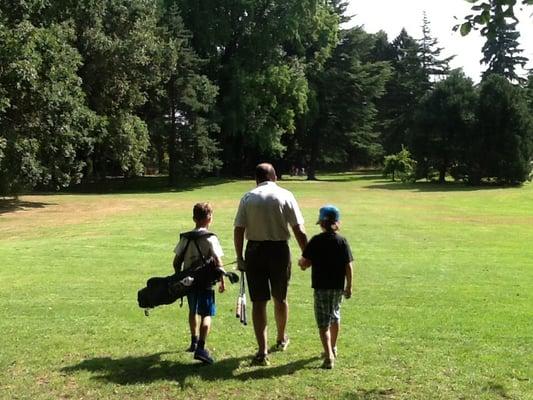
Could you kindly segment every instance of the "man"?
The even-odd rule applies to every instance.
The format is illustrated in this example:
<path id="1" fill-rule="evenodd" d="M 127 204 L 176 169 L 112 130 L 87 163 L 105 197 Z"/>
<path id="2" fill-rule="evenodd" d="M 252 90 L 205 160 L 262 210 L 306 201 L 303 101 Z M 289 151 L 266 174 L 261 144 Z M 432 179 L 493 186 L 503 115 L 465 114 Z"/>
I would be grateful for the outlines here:
<path id="1" fill-rule="evenodd" d="M 277 329 L 277 339 L 276 350 L 285 351 L 290 340 L 286 334 L 288 315 L 287 289 L 291 270 L 291 259 L 288 241 L 290 234 L 288 227 L 290 226 L 302 252 L 308 242 L 304 227 L 304 220 L 298 205 L 292 193 L 276 185 L 276 172 L 271 164 L 263 163 L 256 166 L 256 179 L 257 187 L 245 194 L 241 199 L 234 223 L 234 243 L 239 270 L 246 271 L 250 296 L 252 303 L 252 316 L 258 351 L 252 362 L 255 365 L 269 365 L 267 345 L 267 315 L 266 306 L 272 295 L 274 306 L 274 313 Z M 247 241 L 245 257 L 243 257 L 244 239 L 246 235 Z"/>

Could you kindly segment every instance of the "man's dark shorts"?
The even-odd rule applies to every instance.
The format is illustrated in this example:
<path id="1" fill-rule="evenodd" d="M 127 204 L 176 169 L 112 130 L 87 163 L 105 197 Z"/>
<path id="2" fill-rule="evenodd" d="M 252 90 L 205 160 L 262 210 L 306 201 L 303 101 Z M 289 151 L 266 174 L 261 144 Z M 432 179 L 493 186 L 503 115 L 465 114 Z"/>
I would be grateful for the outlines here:
<path id="1" fill-rule="evenodd" d="M 290 279 L 291 271 L 291 259 L 289 247 L 287 241 L 248 241 L 245 253 L 245 257 L 247 268 L 246 274 L 248 283 L 251 301 L 268 301 L 272 297 L 279 301 L 285 300 L 287 296 L 288 283 Z"/>

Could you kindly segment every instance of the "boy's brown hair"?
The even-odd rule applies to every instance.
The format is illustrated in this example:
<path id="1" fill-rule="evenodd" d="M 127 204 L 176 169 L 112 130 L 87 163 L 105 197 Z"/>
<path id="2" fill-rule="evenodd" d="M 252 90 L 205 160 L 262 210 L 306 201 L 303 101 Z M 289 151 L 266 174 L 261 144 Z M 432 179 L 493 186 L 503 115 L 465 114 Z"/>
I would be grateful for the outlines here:
<path id="1" fill-rule="evenodd" d="M 320 221 L 319 223 L 321 227 L 325 230 L 330 232 L 334 232 L 339 230 L 339 225 L 338 221 Z"/>
<path id="2" fill-rule="evenodd" d="M 198 203 L 194 205 L 193 210 L 193 217 L 194 221 L 201 221 L 208 218 L 212 215 L 213 211 L 213 206 L 209 203 L 203 202 L 205 203 Z"/>

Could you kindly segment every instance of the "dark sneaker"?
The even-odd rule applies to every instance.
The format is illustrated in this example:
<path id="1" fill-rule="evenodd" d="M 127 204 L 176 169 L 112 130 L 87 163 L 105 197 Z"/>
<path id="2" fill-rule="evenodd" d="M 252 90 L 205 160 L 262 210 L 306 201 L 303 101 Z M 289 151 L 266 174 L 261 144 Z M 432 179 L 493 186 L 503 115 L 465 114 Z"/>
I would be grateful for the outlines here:
<path id="1" fill-rule="evenodd" d="M 268 358 L 268 355 L 266 354 L 257 353 L 252 360 L 251 363 L 252 366 L 269 366 L 270 364 L 270 362 Z"/>
<path id="2" fill-rule="evenodd" d="M 333 369 L 334 365 L 334 359 L 332 358 L 325 358 L 321 366 L 322 369 Z"/>
<path id="3" fill-rule="evenodd" d="M 202 361 L 205 364 L 213 364 L 214 360 L 206 349 L 202 349 L 198 348 L 194 353 L 194 359 Z"/>
<path id="4" fill-rule="evenodd" d="M 192 342 L 189 347 L 186 351 L 189 352 L 195 352 L 197 348 L 197 344 L 196 342 Z"/>
<path id="5" fill-rule="evenodd" d="M 284 340 L 280 341 L 278 340 L 276 344 L 275 349 L 277 351 L 286 351 L 290 342 L 289 338 L 287 336 Z"/>

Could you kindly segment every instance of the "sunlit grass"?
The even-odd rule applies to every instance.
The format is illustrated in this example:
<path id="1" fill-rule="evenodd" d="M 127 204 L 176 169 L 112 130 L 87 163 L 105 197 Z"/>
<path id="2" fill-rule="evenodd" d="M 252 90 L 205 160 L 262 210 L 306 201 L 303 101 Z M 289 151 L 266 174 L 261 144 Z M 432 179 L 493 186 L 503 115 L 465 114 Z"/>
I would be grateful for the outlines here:
<path id="1" fill-rule="evenodd" d="M 136 292 L 150 276 L 170 274 L 173 249 L 179 233 L 192 227 L 191 208 L 196 201 L 211 201 L 216 209 L 212 230 L 217 233 L 226 253 L 225 262 L 233 261 L 232 222 L 240 196 L 254 185 L 252 181 L 217 181 L 173 191 L 152 184 L 147 192 L 133 190 L 111 194 L 73 194 L 22 196 L 19 203 L 4 203 L 0 211 L 0 331 L 3 336 L 0 353 L 0 398 L 42 399 L 75 398 L 94 399 L 265 398 L 418 399 L 532 399 L 533 391 L 533 186 L 476 190 L 460 185 L 392 184 L 371 173 L 329 175 L 314 183 L 292 178 L 280 183 L 294 192 L 302 208 L 310 235 L 318 232 L 315 222 L 318 206 L 332 202 L 341 208 L 342 234 L 348 238 L 356 255 L 355 297 L 344 303 L 338 363 L 333 371 L 320 371 L 320 345 L 313 318 L 309 273 L 294 269 L 290 290 L 291 313 L 289 327 L 291 342 L 288 352 L 272 354 L 272 366 L 260 369 L 248 365 L 255 348 L 252 326 L 242 327 L 234 316 L 237 286 L 218 296 L 218 312 L 208 344 L 218 362 L 210 367 L 199 366 L 184 350 L 189 339 L 185 308 L 174 305 L 155 310 L 147 319 L 136 306 Z M 292 241 L 293 261 L 299 255 Z"/>

